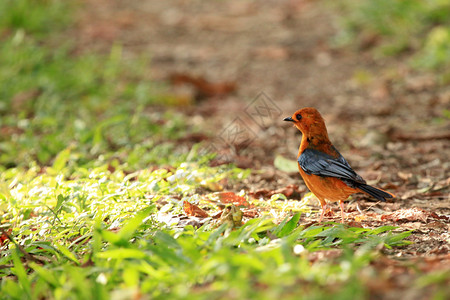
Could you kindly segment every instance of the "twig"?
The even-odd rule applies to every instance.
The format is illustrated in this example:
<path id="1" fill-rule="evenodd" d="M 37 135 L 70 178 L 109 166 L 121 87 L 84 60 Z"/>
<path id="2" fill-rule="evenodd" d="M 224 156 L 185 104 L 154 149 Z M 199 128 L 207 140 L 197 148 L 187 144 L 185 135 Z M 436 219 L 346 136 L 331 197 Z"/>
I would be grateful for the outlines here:
<path id="1" fill-rule="evenodd" d="M 360 214 L 364 214 L 363 213 L 360 208 L 357 202 L 356 205 L 357 209 Z"/>

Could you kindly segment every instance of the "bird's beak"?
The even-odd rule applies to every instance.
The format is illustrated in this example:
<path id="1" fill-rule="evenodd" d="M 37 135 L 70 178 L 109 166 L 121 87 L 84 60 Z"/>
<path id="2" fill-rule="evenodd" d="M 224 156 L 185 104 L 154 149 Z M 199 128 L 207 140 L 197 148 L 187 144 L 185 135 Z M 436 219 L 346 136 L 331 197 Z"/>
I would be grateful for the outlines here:
<path id="1" fill-rule="evenodd" d="M 291 118 L 293 117 L 287 117 L 282 120 L 287 121 L 293 122 L 295 121 Z"/>

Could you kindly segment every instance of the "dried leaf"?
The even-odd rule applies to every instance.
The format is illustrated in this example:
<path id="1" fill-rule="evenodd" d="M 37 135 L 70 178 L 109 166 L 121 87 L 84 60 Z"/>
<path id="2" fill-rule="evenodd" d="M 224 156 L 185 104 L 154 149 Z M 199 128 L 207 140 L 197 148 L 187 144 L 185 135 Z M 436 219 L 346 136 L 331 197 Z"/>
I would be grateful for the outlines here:
<path id="1" fill-rule="evenodd" d="M 431 228 L 439 228 L 443 229 L 448 227 L 447 226 L 445 223 L 437 221 L 435 221 L 428 223 L 426 226 L 426 227 Z"/>
<path id="2" fill-rule="evenodd" d="M 186 214 L 190 216 L 206 218 L 207 217 L 209 217 L 209 215 L 203 210 L 196 205 L 193 204 L 187 201 L 183 201 L 183 207 Z"/>
<path id="3" fill-rule="evenodd" d="M 365 220 L 368 218 L 364 215 L 358 215 L 356 216 L 355 217 L 355 222 L 360 222 Z"/>
<path id="4" fill-rule="evenodd" d="M 397 174 L 399 177 L 400 178 L 405 181 L 409 181 L 412 177 L 413 179 L 414 174 L 409 172 L 403 172 L 399 171 Z"/>
<path id="5" fill-rule="evenodd" d="M 225 204 L 233 204 L 237 206 L 244 206 L 249 207 L 250 205 L 247 200 L 243 197 L 238 195 L 233 192 L 218 192 L 220 193 L 215 193 L 214 196 L 218 196 L 217 197 L 220 203 Z"/>
<path id="6" fill-rule="evenodd" d="M 245 217 L 250 219 L 259 217 L 260 215 L 257 209 L 253 208 L 248 208 L 250 209 L 242 209 L 243 215 Z"/>
<path id="7" fill-rule="evenodd" d="M 396 222 L 399 221 L 419 221 L 426 222 L 427 218 L 432 215 L 431 214 L 431 213 L 419 208 L 411 208 L 407 209 L 402 209 L 398 210 L 393 213 L 381 216 L 381 220 L 391 220 Z"/>
<path id="8" fill-rule="evenodd" d="M 12 229 L 10 228 L 7 230 L 2 230 L 2 234 L 0 236 L 0 246 L 3 246 L 9 239 L 8 235 L 12 233 Z"/>
<path id="9" fill-rule="evenodd" d="M 231 93 L 236 91 L 237 87 L 235 82 L 226 82 L 212 83 L 201 77 L 197 77 L 190 74 L 175 73 L 170 76 L 171 84 L 177 85 L 188 84 L 194 87 L 196 90 L 199 98 L 218 97 L 226 96 Z"/>

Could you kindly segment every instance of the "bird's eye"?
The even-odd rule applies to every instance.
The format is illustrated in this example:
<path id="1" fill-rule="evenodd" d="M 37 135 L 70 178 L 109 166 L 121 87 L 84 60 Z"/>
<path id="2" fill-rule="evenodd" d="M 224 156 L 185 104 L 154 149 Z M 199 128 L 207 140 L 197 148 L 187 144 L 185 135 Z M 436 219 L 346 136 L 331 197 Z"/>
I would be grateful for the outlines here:
<path id="1" fill-rule="evenodd" d="M 302 118 L 301 114 L 296 114 L 296 118 L 299 122 Z"/>

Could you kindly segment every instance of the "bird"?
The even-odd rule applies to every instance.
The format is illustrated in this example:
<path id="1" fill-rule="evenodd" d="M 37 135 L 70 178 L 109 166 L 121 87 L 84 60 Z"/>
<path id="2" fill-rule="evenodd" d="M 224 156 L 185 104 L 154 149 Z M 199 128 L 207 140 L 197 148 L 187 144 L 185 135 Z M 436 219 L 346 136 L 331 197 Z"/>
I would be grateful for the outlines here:
<path id="1" fill-rule="evenodd" d="M 309 190 L 316 196 L 320 203 L 322 211 L 319 221 L 321 224 L 327 207 L 327 201 L 339 202 L 341 213 L 342 223 L 344 223 L 344 202 L 351 194 L 362 192 L 367 194 L 383 202 L 390 198 L 395 198 L 395 195 L 381 189 L 368 185 L 364 179 L 354 171 L 347 161 L 333 145 L 330 141 L 324 119 L 316 108 L 311 107 L 308 107 L 297 110 L 292 116 L 282 119 L 285 121 L 292 122 L 295 127 L 301 131 L 302 137 L 298 153 L 297 160 L 299 172 Z"/>

